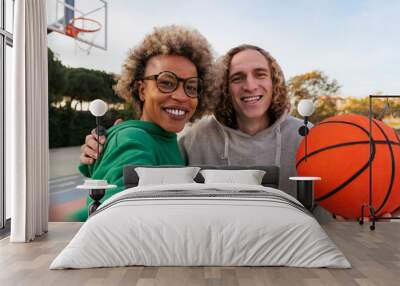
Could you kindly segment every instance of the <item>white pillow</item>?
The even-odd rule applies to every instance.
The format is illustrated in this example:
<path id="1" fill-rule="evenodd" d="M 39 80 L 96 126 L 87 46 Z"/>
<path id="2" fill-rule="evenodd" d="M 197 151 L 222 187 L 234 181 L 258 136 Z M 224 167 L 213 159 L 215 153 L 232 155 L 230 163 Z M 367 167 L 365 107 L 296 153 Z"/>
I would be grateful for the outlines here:
<path id="1" fill-rule="evenodd" d="M 264 176 L 266 172 L 261 170 L 224 170 L 208 169 L 199 171 L 205 179 L 205 183 L 229 183 L 244 184 L 257 185 L 261 185 Z"/>
<path id="2" fill-rule="evenodd" d="M 195 183 L 193 179 L 195 178 L 197 174 L 200 169 L 199 167 L 192 167 L 170 168 L 154 168 L 138 167 L 134 169 L 137 172 L 139 179 L 138 185 L 141 186 L 153 185 L 176 184 L 191 183 Z"/>

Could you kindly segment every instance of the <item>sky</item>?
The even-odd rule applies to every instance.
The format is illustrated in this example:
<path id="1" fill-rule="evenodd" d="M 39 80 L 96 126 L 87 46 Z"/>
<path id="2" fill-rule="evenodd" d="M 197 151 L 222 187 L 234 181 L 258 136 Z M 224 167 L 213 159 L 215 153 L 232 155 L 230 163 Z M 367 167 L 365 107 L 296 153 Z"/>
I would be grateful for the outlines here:
<path id="1" fill-rule="evenodd" d="M 338 95 L 345 96 L 363 97 L 375 92 L 386 94 L 400 94 L 400 1 L 396 0 L 288 0 L 274 1 L 270 0 L 258 1 L 254 0 L 242 1 L 208 0 L 196 1 L 188 0 L 184 1 L 176 0 L 160 1 L 108 0 L 108 51 L 93 48 L 89 55 L 77 48 L 74 40 L 60 33 L 50 33 L 48 39 L 48 45 L 65 65 L 72 67 L 82 67 L 116 73 L 120 73 L 122 64 L 129 49 L 140 43 L 144 36 L 152 31 L 153 27 L 171 24 L 185 25 L 197 29 L 208 39 L 214 50 L 216 56 L 220 56 L 236 45 L 245 43 L 257 45 L 270 52 L 280 64 L 287 79 L 300 74 L 314 70 L 322 71 L 331 79 L 336 79 L 341 87 Z M 75 0 L 77 6 L 88 5 L 88 0 Z M 54 14 L 54 6 L 48 5 L 48 15 Z M 95 0 L 91 0 L 92 7 L 96 6 Z M 100 35 L 96 40 L 102 40 Z"/>

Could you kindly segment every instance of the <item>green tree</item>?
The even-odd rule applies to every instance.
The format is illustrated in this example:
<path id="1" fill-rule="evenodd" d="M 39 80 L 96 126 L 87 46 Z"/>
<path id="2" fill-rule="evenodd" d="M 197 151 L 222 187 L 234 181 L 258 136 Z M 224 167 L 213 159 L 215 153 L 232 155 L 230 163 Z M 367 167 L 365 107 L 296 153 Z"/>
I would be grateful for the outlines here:
<path id="1" fill-rule="evenodd" d="M 369 97 L 365 97 L 363 98 L 348 98 L 343 108 L 343 113 L 353 113 L 362 115 L 368 117 L 369 115 Z M 386 113 L 385 106 L 385 100 L 381 99 L 373 99 L 372 102 L 372 116 L 380 120 L 384 117 L 382 116 L 389 115 Z"/>
<path id="2" fill-rule="evenodd" d="M 313 71 L 292 77 L 288 82 L 287 86 L 288 88 L 288 92 L 292 99 L 292 104 L 294 107 L 292 111 L 293 116 L 301 118 L 297 111 L 298 102 L 302 99 L 310 99 L 314 100 L 315 110 L 314 114 L 310 118 L 310 122 L 317 123 L 326 118 L 334 115 L 338 112 L 337 108 L 338 100 L 342 100 L 338 97 L 334 96 L 340 90 L 340 86 L 336 80 L 330 80 L 322 71 Z"/>
<path id="3" fill-rule="evenodd" d="M 339 97 L 335 96 L 322 96 L 317 99 L 314 104 L 315 106 L 315 110 L 313 114 L 309 119 L 312 123 L 316 124 L 322 121 L 327 118 L 337 115 L 340 112 L 337 107 L 341 103 L 338 101 L 342 101 L 343 100 Z"/>
<path id="4" fill-rule="evenodd" d="M 313 71 L 292 77 L 288 82 L 288 92 L 296 101 L 307 98 L 316 100 L 315 99 L 320 96 L 328 96 L 336 94 L 339 91 L 340 87 L 336 80 L 330 80 L 323 72 L 319 71 Z"/>
<path id="5" fill-rule="evenodd" d="M 116 84 L 115 75 L 101 71 L 82 68 L 75 68 L 65 67 L 49 48 L 48 50 L 49 90 L 49 139 L 50 148 L 69 146 L 77 146 L 83 144 L 84 138 L 95 126 L 95 118 L 91 115 L 89 111 L 77 111 L 75 106 L 71 106 L 73 102 L 82 105 L 83 102 L 89 102 L 97 98 L 101 99 L 110 104 L 113 104 L 103 118 L 101 123 L 104 127 L 108 128 L 112 126 L 116 118 L 129 119 L 133 118 L 135 111 L 131 105 L 118 97 L 111 87 Z M 64 102 L 66 106 L 60 107 L 53 106 L 54 104 Z M 119 107 L 125 107 L 120 110 Z"/>
<path id="6" fill-rule="evenodd" d="M 67 81 L 66 76 L 66 68 L 61 62 L 54 54 L 51 49 L 48 48 L 48 91 L 49 105 L 53 103 L 58 103 L 62 101 L 64 92 L 65 90 Z"/>
<path id="7" fill-rule="evenodd" d="M 123 100 L 117 97 L 112 88 L 115 83 L 114 76 L 111 74 L 101 71 L 93 70 L 82 68 L 69 68 L 67 74 L 68 85 L 64 94 L 64 99 L 68 108 L 71 108 L 71 103 L 75 100 L 81 103 L 84 102 L 89 102 L 95 99 L 101 99 L 108 103 L 116 103 L 123 102 Z"/>

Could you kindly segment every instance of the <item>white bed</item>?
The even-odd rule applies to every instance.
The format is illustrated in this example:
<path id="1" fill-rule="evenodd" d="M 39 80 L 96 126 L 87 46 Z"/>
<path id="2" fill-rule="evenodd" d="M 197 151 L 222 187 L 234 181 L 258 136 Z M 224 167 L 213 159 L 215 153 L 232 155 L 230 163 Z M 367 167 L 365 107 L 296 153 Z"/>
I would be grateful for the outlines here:
<path id="1" fill-rule="evenodd" d="M 277 189 L 254 185 L 234 184 L 207 184 L 190 183 L 181 184 L 133 187 L 117 194 L 102 204 L 81 228 L 73 239 L 51 264 L 50 269 L 106 267 L 135 265 L 158 266 L 276 266 L 350 268 L 350 264 L 313 217 L 297 200 Z"/>

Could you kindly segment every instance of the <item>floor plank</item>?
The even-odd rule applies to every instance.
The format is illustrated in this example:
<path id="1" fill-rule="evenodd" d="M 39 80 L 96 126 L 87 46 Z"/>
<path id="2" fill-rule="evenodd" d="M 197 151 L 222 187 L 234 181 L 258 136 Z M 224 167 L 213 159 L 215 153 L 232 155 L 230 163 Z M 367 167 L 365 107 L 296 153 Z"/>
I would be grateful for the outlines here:
<path id="1" fill-rule="evenodd" d="M 31 243 L 10 243 L 8 238 L 0 240 L 0 285 L 64 285 L 68 286 L 77 285 L 105 285 L 170 286 L 190 285 L 201 286 L 227 285 L 232 286 L 295 285 L 352 285 L 356 286 L 383 285 L 387 286 L 399 285 L 400 259 L 400 224 L 387 222 L 378 223 L 375 231 L 369 231 L 368 224 L 361 226 L 353 222 L 334 222 L 323 226 L 330 237 L 344 253 L 352 264 L 353 269 L 315 269 L 280 267 L 132 267 L 105 268 L 78 270 L 64 270 L 50 271 L 48 267 L 57 254 L 64 248 L 81 226 L 81 223 L 49 223 L 49 233 Z"/>

